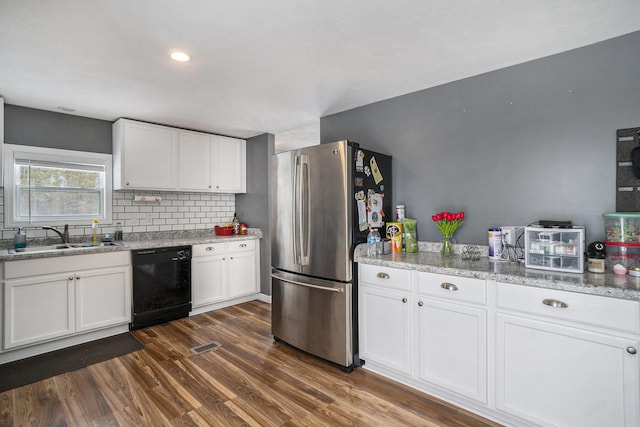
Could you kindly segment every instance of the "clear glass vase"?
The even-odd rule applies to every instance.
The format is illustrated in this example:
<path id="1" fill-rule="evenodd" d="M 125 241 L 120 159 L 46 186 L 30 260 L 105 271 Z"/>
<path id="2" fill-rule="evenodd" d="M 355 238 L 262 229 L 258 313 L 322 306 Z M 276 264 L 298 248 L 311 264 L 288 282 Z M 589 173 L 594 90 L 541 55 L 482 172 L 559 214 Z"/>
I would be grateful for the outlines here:
<path id="1" fill-rule="evenodd" d="M 450 257 L 454 255 L 454 250 L 453 245 L 455 244 L 455 240 L 453 238 L 453 233 L 448 233 L 450 234 L 442 234 L 442 240 L 441 255 L 444 257 Z"/>

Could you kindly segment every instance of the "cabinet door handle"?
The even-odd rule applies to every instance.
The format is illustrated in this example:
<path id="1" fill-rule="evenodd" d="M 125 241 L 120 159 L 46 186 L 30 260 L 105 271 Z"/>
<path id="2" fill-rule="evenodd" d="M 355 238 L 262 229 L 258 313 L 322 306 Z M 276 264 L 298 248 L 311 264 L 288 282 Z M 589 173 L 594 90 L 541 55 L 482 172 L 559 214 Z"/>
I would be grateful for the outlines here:
<path id="1" fill-rule="evenodd" d="M 385 279 L 389 279 L 390 278 L 389 274 L 388 274 L 384 272 L 380 272 L 378 273 L 377 274 L 377 278 Z"/>
<path id="2" fill-rule="evenodd" d="M 212 247 L 206 247 L 205 251 L 212 251 L 215 249 Z"/>
<path id="3" fill-rule="evenodd" d="M 421 307 L 425 304 L 421 301 L 419 301 L 418 304 L 419 307 Z"/>
<path id="4" fill-rule="evenodd" d="M 458 289 L 458 288 L 455 284 L 444 282 L 445 283 L 441 283 L 440 287 L 447 290 L 452 291 L 457 291 Z"/>
<path id="5" fill-rule="evenodd" d="M 131 184 L 128 182 L 126 182 L 125 185 L 128 186 Z"/>
<path id="6" fill-rule="evenodd" d="M 544 304 L 555 308 L 568 308 L 568 304 L 565 303 L 561 301 L 553 299 L 545 299 L 541 302 Z"/>
<path id="7" fill-rule="evenodd" d="M 405 303 L 408 301 L 406 297 L 404 297 L 403 299 L 402 297 L 402 302 Z"/>
<path id="8" fill-rule="evenodd" d="M 239 246 L 242 248 L 247 247 L 247 244 L 240 244 Z"/>
<path id="9" fill-rule="evenodd" d="M 69 276 L 68 279 L 69 281 L 73 281 L 74 279 L 74 277 L 73 276 Z"/>
<path id="10" fill-rule="evenodd" d="M 75 280 L 79 280 L 82 278 L 78 275 L 77 274 L 75 278 L 77 279 Z"/>
<path id="11" fill-rule="evenodd" d="M 631 347 L 627 347 L 627 349 L 626 349 L 629 354 L 635 355 L 637 352 L 636 348 L 629 346 Z"/>

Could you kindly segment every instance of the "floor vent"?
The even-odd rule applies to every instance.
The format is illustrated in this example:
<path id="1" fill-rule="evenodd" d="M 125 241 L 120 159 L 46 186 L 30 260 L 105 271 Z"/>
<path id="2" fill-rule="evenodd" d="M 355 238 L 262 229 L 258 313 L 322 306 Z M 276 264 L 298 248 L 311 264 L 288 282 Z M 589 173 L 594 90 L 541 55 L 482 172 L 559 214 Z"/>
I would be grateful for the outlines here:
<path id="1" fill-rule="evenodd" d="M 194 354 L 198 354 L 211 350 L 216 349 L 222 345 L 216 341 L 209 343 L 197 347 L 191 348 L 190 352 Z"/>

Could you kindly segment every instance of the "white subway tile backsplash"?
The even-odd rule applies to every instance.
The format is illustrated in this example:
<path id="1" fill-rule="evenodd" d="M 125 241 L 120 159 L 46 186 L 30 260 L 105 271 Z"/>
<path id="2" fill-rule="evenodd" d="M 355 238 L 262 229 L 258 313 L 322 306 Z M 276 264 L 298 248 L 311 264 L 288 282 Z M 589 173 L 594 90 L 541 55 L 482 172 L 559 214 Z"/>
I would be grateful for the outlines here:
<path id="1" fill-rule="evenodd" d="M 232 221 L 235 209 L 235 195 L 231 194 L 153 192 L 144 191 L 113 191 L 112 196 L 112 224 L 99 224 L 97 228 L 98 235 L 113 234 L 115 230 L 115 224 L 120 221 L 123 233 L 138 233 L 164 231 L 174 231 L 198 229 L 210 229 L 216 225 Z M 69 233 L 73 238 L 92 237 L 91 223 L 84 226 L 69 226 Z M 52 231 L 48 233 L 39 227 L 25 227 L 27 238 L 57 238 Z M 0 238 L 10 245 L 16 232 L 15 228 L 4 229 L 0 227 Z M 161 197 L 160 202 L 133 202 L 134 195 L 148 195 Z M 4 220 L 2 214 L 4 202 L 2 192 L 0 192 L 0 221 Z"/>

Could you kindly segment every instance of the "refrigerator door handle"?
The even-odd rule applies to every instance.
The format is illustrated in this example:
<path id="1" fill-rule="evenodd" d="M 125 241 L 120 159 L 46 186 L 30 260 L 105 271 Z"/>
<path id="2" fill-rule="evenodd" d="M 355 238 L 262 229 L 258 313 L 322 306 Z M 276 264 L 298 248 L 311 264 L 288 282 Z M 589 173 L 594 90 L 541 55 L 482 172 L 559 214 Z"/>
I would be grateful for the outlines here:
<path id="1" fill-rule="evenodd" d="M 305 266 L 309 264 L 309 252 L 310 242 L 309 237 L 310 233 L 309 226 L 310 187 L 309 176 L 309 163 L 307 155 L 302 154 L 295 156 L 293 196 L 293 234 L 294 256 L 294 264 Z"/>
<path id="2" fill-rule="evenodd" d="M 292 280 L 283 278 L 282 276 L 272 273 L 270 276 L 275 279 L 279 280 L 283 282 L 289 283 L 306 287 L 313 288 L 326 291 L 338 293 L 344 293 L 344 288 L 334 288 L 316 285 L 311 284 Z"/>
<path id="3" fill-rule="evenodd" d="M 301 239 L 300 243 L 301 249 L 301 265 L 309 265 L 310 239 L 310 207 L 311 201 L 309 173 L 309 159 L 307 155 L 301 155 L 302 161 L 302 165 L 301 176 L 302 180 L 301 193 L 301 204 L 302 210 L 300 214 L 301 216 L 300 231 Z"/>
<path id="4" fill-rule="evenodd" d="M 296 155 L 294 161 L 293 185 L 292 192 L 293 190 L 292 217 L 292 227 L 294 264 L 301 265 L 300 256 L 300 243 L 301 239 L 300 232 L 300 226 L 301 222 L 300 218 L 301 206 L 301 173 L 302 167 L 301 162 L 302 160 L 300 155 Z"/>

